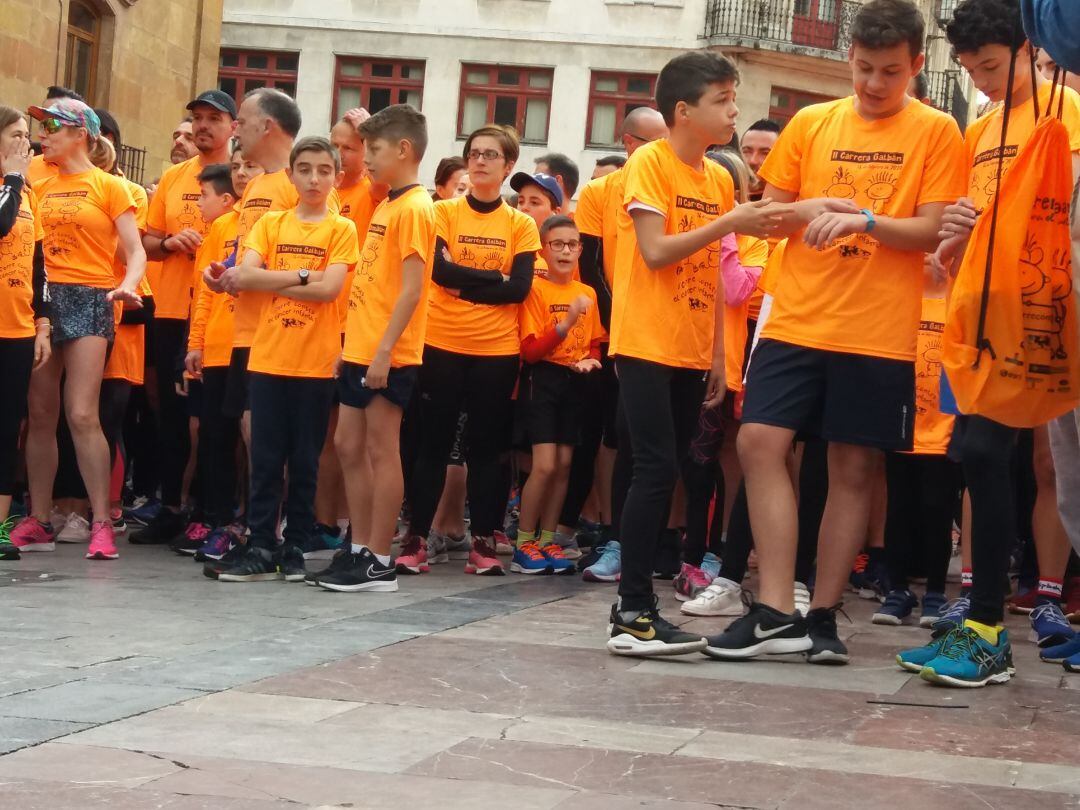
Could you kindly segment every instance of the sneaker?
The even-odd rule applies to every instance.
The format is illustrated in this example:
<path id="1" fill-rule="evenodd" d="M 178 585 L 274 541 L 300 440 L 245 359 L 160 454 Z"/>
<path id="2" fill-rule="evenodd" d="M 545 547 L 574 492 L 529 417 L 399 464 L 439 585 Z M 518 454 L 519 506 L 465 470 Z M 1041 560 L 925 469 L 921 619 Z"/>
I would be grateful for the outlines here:
<path id="1" fill-rule="evenodd" d="M 1074 638 L 1076 634 L 1057 602 L 1044 602 L 1035 608 L 1029 616 L 1032 628 L 1031 639 L 1041 648 L 1058 646 Z"/>
<path id="2" fill-rule="evenodd" d="M 541 550 L 537 542 L 531 541 L 520 544 L 513 555 L 510 567 L 511 572 L 516 573 L 534 575 L 543 575 L 553 573 L 553 568 Z"/>
<path id="3" fill-rule="evenodd" d="M 445 564 L 449 562 L 449 553 L 447 547 L 445 536 L 433 531 L 428 536 L 426 543 L 426 552 L 429 565 L 441 564 Z"/>
<path id="4" fill-rule="evenodd" d="M 680 572 L 681 562 L 680 532 L 676 529 L 667 529 L 662 532 L 655 550 L 653 569 L 653 578 L 667 580 L 673 580 Z"/>
<path id="5" fill-rule="evenodd" d="M 654 596 L 653 607 L 643 611 L 620 611 L 617 604 L 612 606 L 610 615 L 609 638 L 605 646 L 610 653 L 618 655 L 642 657 L 681 655 L 704 651 L 708 640 L 699 635 L 685 632 L 661 617 L 657 609 L 658 599 Z"/>
<path id="6" fill-rule="evenodd" d="M 577 571 L 574 562 L 566 557 L 563 547 L 557 543 L 552 543 L 541 548 L 541 552 L 555 575 L 572 575 Z M 580 557 L 580 551 L 578 553 Z"/>
<path id="7" fill-rule="evenodd" d="M 469 539 L 465 536 L 441 535 L 445 538 L 446 544 L 446 551 L 450 560 L 467 560 L 471 547 Z"/>
<path id="8" fill-rule="evenodd" d="M 316 524 L 313 532 L 299 545 L 304 559 L 330 559 L 342 545 L 342 532 L 337 526 L 332 527 L 321 524 Z"/>
<path id="9" fill-rule="evenodd" d="M 891 589 L 889 583 L 888 570 L 884 559 L 873 562 L 868 562 L 858 592 L 859 597 L 864 599 L 882 601 Z"/>
<path id="10" fill-rule="evenodd" d="M 15 517 L 9 517 L 0 524 L 0 560 L 19 560 L 21 555 L 19 548 L 11 541 L 10 534 L 16 523 Z"/>
<path id="11" fill-rule="evenodd" d="M 567 535 L 556 532 L 555 542 L 561 549 L 562 558 L 566 560 L 577 560 L 582 558 L 583 553 L 577 539 L 576 535 Z"/>
<path id="12" fill-rule="evenodd" d="M 208 534 L 203 543 L 194 554 L 195 561 L 201 562 L 222 560 L 229 550 L 240 544 L 240 537 L 232 527 L 222 527 L 213 530 Z"/>
<path id="13" fill-rule="evenodd" d="M 92 524 L 88 550 L 84 557 L 89 560 L 113 560 L 118 559 L 119 555 L 117 550 L 111 521 L 99 521 Z"/>
<path id="14" fill-rule="evenodd" d="M 806 585 L 800 582 L 794 582 L 794 602 L 795 612 L 805 617 L 810 610 L 811 596 L 809 589 Z"/>
<path id="15" fill-rule="evenodd" d="M 1068 672 L 1075 673 L 1080 673 L 1080 653 L 1078 653 L 1063 661 L 1062 664 L 1063 668 Z"/>
<path id="16" fill-rule="evenodd" d="M 305 585 L 312 586 L 318 586 L 321 577 L 347 570 L 352 564 L 352 555 L 351 544 L 347 546 L 343 545 L 332 557 L 328 566 L 321 570 L 312 572 L 310 571 L 305 574 L 304 581 Z"/>
<path id="17" fill-rule="evenodd" d="M 1010 613 L 1021 615 L 1028 615 L 1032 613 L 1038 605 L 1038 595 L 1036 587 L 1011 597 L 1008 602 L 1008 609 Z"/>
<path id="18" fill-rule="evenodd" d="M 923 597 L 920 619 L 920 626 L 924 628 L 930 628 L 941 618 L 948 603 L 948 599 L 944 593 L 936 592 L 926 592 Z"/>
<path id="19" fill-rule="evenodd" d="M 87 543 L 90 539 L 91 532 L 89 520 L 75 513 L 71 513 L 66 519 L 64 524 L 55 537 L 56 542 L 78 544 Z"/>
<path id="20" fill-rule="evenodd" d="M 701 568 L 683 562 L 679 573 L 674 580 L 674 586 L 677 600 L 683 602 L 691 601 L 704 591 L 713 581 Z"/>
<path id="21" fill-rule="evenodd" d="M 937 685 L 971 688 L 1008 682 L 1013 674 L 1011 649 L 1007 631 L 1003 629 L 999 633 L 998 643 L 994 645 L 982 638 L 974 629 L 965 626 L 951 634 L 948 641 L 937 656 L 927 663 L 920 673 L 922 679 Z"/>
<path id="22" fill-rule="evenodd" d="M 128 525 L 121 509 L 114 509 L 110 511 L 110 518 L 112 522 L 115 538 L 123 537 L 128 533 Z"/>
<path id="23" fill-rule="evenodd" d="M 179 555 L 194 555 L 203 545 L 213 530 L 210 525 L 199 522 L 191 522 L 187 526 L 183 534 L 170 543 L 170 548 Z"/>
<path id="24" fill-rule="evenodd" d="M 512 556 L 515 549 L 514 545 L 503 531 L 496 530 L 494 533 L 494 541 L 495 553 L 499 556 Z M 470 543 L 468 550 L 470 557 L 472 552 L 472 544 Z"/>
<path id="25" fill-rule="evenodd" d="M 585 569 L 583 573 L 583 580 L 589 582 L 614 582 L 619 581 L 621 574 L 621 547 L 618 541 L 610 540 L 602 548 L 597 562 Z"/>
<path id="26" fill-rule="evenodd" d="M 760 603 L 751 603 L 747 615 L 737 619 L 722 633 L 708 637 L 704 655 L 719 660 L 744 660 L 764 654 L 772 655 L 805 652 L 810 650 L 814 643 L 808 633 L 808 620 L 796 613 L 788 615 Z"/>
<path id="27" fill-rule="evenodd" d="M 686 615 L 702 617 L 720 617 L 731 616 L 738 617 L 743 615 L 745 611 L 742 596 L 741 586 L 730 580 L 722 577 L 718 577 L 698 595 L 681 606 L 680 611 Z"/>
<path id="28" fill-rule="evenodd" d="M 895 659 L 898 665 L 904 670 L 916 673 L 920 673 L 927 664 L 939 655 L 944 647 L 951 642 L 951 635 L 956 632 L 958 628 L 951 628 L 939 635 L 934 635 L 928 645 L 903 650 L 897 654 Z"/>
<path id="29" fill-rule="evenodd" d="M 160 500 L 156 498 L 148 498 L 144 496 L 137 497 L 131 507 L 125 511 L 124 515 L 127 520 L 137 526 L 144 527 L 148 526 L 159 513 L 162 508 L 162 504 Z"/>
<path id="30" fill-rule="evenodd" d="M 239 542 L 239 537 L 237 543 L 230 548 L 219 560 L 208 560 L 203 567 L 203 575 L 212 579 L 218 579 L 219 575 L 224 571 L 230 569 L 243 559 L 247 551 L 247 546 L 243 543 Z"/>
<path id="31" fill-rule="evenodd" d="M 426 573 L 430 570 L 428 559 L 426 542 L 420 536 L 414 535 L 409 538 L 402 548 L 395 562 L 397 574 L 412 575 Z"/>
<path id="32" fill-rule="evenodd" d="M 842 612 L 839 604 L 831 608 L 823 608 L 811 609 L 806 616 L 809 636 L 813 644 L 807 655 L 808 662 L 818 664 L 847 664 L 849 660 L 848 649 L 838 637 L 836 621 L 836 612 Z"/>
<path id="33" fill-rule="evenodd" d="M 894 590 L 889 592 L 882 604 L 872 617 L 872 624 L 899 626 L 906 623 L 918 603 L 917 597 L 910 590 Z"/>
<path id="34" fill-rule="evenodd" d="M 162 507 L 143 529 L 127 538 L 130 543 L 140 545 L 163 544 L 169 544 L 178 539 L 185 531 L 187 524 L 183 514 Z"/>
<path id="35" fill-rule="evenodd" d="M 721 566 L 721 561 L 716 555 L 711 552 L 706 552 L 700 568 L 710 580 L 710 582 L 720 576 Z"/>
<path id="36" fill-rule="evenodd" d="M 347 562 L 339 563 L 337 570 L 320 574 L 316 584 L 325 589 L 338 592 L 393 592 L 399 590 L 395 566 L 382 564 L 369 549 L 364 548 L 360 553 L 348 553 Z"/>
<path id="37" fill-rule="evenodd" d="M 577 561 L 577 570 L 582 573 L 593 565 L 599 560 L 605 546 L 605 543 L 597 543 Z"/>
<path id="38" fill-rule="evenodd" d="M 286 544 L 279 547 L 275 557 L 281 579 L 290 582 L 303 582 L 306 577 L 306 571 L 304 555 L 299 546 L 292 544 Z"/>
<path id="39" fill-rule="evenodd" d="M 849 586 L 851 590 L 857 594 L 864 588 L 867 587 L 866 574 L 866 570 L 869 560 L 869 555 L 865 553 L 858 554 L 854 563 L 852 572 L 849 576 Z"/>
<path id="40" fill-rule="evenodd" d="M 31 516 L 21 520 L 10 533 L 9 538 L 12 544 L 22 552 L 50 552 L 55 550 L 55 535 L 51 524 L 43 524 L 37 519 Z"/>
<path id="41" fill-rule="evenodd" d="M 947 603 L 941 612 L 940 618 L 931 625 L 934 636 L 942 635 L 950 630 L 962 627 L 970 611 L 970 597 L 960 597 Z"/>
<path id="42" fill-rule="evenodd" d="M 496 556 L 496 543 L 494 538 L 474 537 L 469 557 L 464 569 L 466 574 L 475 574 L 485 576 L 503 576 L 505 572 L 501 563 Z"/>
<path id="43" fill-rule="evenodd" d="M 1040 650 L 1040 660 L 1047 663 L 1062 663 L 1073 656 L 1080 655 L 1080 633 L 1068 641 L 1058 645 L 1046 647 Z"/>
<path id="44" fill-rule="evenodd" d="M 221 571 L 217 579 L 221 582 L 251 582 L 279 580 L 281 576 L 272 554 L 269 550 L 246 545 L 242 554 L 232 567 Z"/>

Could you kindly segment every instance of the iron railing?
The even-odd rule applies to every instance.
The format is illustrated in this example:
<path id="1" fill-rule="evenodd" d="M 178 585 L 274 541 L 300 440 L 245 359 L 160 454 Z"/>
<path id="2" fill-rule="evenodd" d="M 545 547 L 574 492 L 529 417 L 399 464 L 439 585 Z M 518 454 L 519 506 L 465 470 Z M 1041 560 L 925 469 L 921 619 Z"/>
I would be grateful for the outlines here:
<path id="1" fill-rule="evenodd" d="M 961 79 L 961 73 L 959 69 L 946 69 L 938 71 L 926 71 L 929 87 L 929 97 L 935 107 L 953 116 L 957 121 L 962 131 L 967 127 L 969 115 L 969 101 L 965 95 Z"/>
<path id="2" fill-rule="evenodd" d="M 850 29 L 855 16 L 862 3 L 855 0 L 709 0 L 706 13 L 705 38 L 711 40 L 725 40 L 744 47 L 755 48 L 774 46 L 786 46 L 812 48 L 836 54 L 845 53 L 850 44 Z"/>
<path id="3" fill-rule="evenodd" d="M 121 143 L 119 154 L 117 159 L 118 165 L 125 177 L 135 183 L 142 185 L 144 181 L 146 150 Z"/>

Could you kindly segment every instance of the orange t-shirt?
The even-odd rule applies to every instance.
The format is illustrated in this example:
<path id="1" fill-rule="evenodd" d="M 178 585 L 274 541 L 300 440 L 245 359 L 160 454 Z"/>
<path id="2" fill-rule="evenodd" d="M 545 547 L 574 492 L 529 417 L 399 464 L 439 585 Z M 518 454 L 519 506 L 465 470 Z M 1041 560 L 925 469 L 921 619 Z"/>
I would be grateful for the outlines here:
<path id="1" fill-rule="evenodd" d="M 122 303 L 118 302 L 114 304 L 115 334 L 103 374 L 103 379 L 117 379 L 127 381 L 134 385 L 143 385 L 145 362 L 145 326 L 141 324 L 121 324 L 124 307 Z M 137 226 L 141 235 L 146 229 L 148 203 L 147 194 L 143 187 L 125 178 L 124 180 L 136 204 L 135 214 Z M 118 252 L 114 266 L 116 284 L 121 283 L 126 273 L 126 266 Z M 149 285 L 145 277 L 140 282 L 139 293 L 144 296 L 150 295 Z"/>
<path id="2" fill-rule="evenodd" d="M 779 273 L 783 265 L 788 239 L 782 239 L 773 247 L 766 265 L 759 282 L 759 289 L 766 295 L 774 296 Z"/>
<path id="3" fill-rule="evenodd" d="M 197 277 L 194 283 L 195 294 L 188 341 L 188 350 L 202 350 L 204 367 L 226 367 L 230 364 L 233 341 L 235 298 L 229 294 L 212 292 L 201 278 L 201 271 L 196 270 Z M 212 261 L 222 261 L 232 254 L 236 244 L 236 231 L 239 217 L 237 211 L 230 211 L 213 221 L 200 249 L 196 261 L 196 267 L 205 269 Z"/>
<path id="4" fill-rule="evenodd" d="M 331 195 L 332 204 L 327 204 L 332 211 L 336 205 L 341 216 L 351 219 L 356 227 L 358 236 L 362 241 L 368 232 L 368 227 L 375 209 L 382 200 L 386 199 L 387 191 L 385 186 L 375 187 L 369 177 L 365 176 L 357 183 L 349 187 L 335 189 Z M 349 302 L 354 272 L 351 267 L 342 289 L 342 293 L 338 300 L 338 305 L 342 334 L 345 335 Z"/>
<path id="5" fill-rule="evenodd" d="M 75 284 L 110 290 L 115 284 L 114 261 L 119 241 L 115 220 L 125 213 L 136 208 L 126 180 L 95 168 L 84 172 L 71 175 L 56 175 L 41 182 L 35 192 L 40 202 L 40 213 L 44 235 L 45 262 L 50 283 Z"/>
<path id="6" fill-rule="evenodd" d="M 753 321 L 757 321 L 759 317 L 761 306 L 765 291 L 759 278 L 759 284 L 751 296 L 748 303 L 748 312 L 747 317 Z M 770 257 L 777 244 L 782 240 L 774 238 L 768 238 L 766 241 Z"/>
<path id="7" fill-rule="evenodd" d="M 162 176 L 150 205 L 147 221 L 148 228 L 167 234 L 175 234 L 185 229 L 192 229 L 205 236 L 207 228 L 198 206 L 201 190 L 197 177 L 203 168 L 200 157 L 196 156 L 167 169 Z M 188 319 L 192 298 L 192 281 L 195 255 L 184 252 L 168 254 L 161 264 L 154 287 L 155 319 Z"/>
<path id="8" fill-rule="evenodd" d="M 241 264 L 244 250 L 247 246 L 247 237 L 261 217 L 270 211 L 284 211 L 293 209 L 299 204 L 299 194 L 283 169 L 277 172 L 259 175 L 250 181 L 241 200 L 237 232 L 238 251 L 236 266 Z M 235 303 L 235 314 L 234 347 L 251 347 L 260 312 L 268 297 L 265 293 L 253 291 L 241 292 Z"/>
<path id="9" fill-rule="evenodd" d="M 6 292 L 0 299 L 0 338 L 8 339 L 33 337 L 35 333 L 33 306 L 33 262 L 36 242 L 42 240 L 43 234 L 36 196 L 28 185 L 24 183 L 17 215 L 12 230 L 0 240 L 0 283 Z"/>
<path id="10" fill-rule="evenodd" d="M 291 377 L 332 378 L 336 361 L 342 351 L 336 300 L 325 302 L 297 300 L 278 293 L 264 295 L 266 302 L 259 313 L 248 366 L 249 371 Z M 294 210 L 265 215 L 254 225 L 244 244 L 246 249 L 259 254 L 267 270 L 293 272 L 303 269 L 322 271 L 334 264 L 354 265 L 359 256 L 355 226 L 351 221 L 332 212 L 318 222 L 301 221 Z"/>
<path id="11" fill-rule="evenodd" d="M 677 368 L 704 369 L 711 368 L 717 294 L 720 275 L 720 242 L 715 242 L 674 265 L 655 270 L 648 267 L 640 254 L 634 223 L 627 209 L 630 205 L 645 206 L 664 215 L 666 235 L 697 230 L 734 207 L 734 190 L 730 174 L 712 161 L 705 159 L 700 172 L 680 160 L 665 138 L 637 149 L 624 168 L 623 209 L 620 213 L 612 306 L 610 355 L 633 357 Z"/>
<path id="12" fill-rule="evenodd" d="M 561 321 L 575 299 L 584 294 L 591 302 L 587 312 L 580 317 L 564 339 L 545 357 L 544 361 L 565 366 L 569 366 L 589 357 L 593 341 L 601 341 L 606 335 L 600 322 L 595 291 L 588 285 L 572 279 L 567 284 L 560 284 L 545 278 L 536 278 L 533 283 L 530 293 L 522 305 L 520 323 L 520 337 L 522 341 L 529 337 L 538 338 Z"/>
<path id="13" fill-rule="evenodd" d="M 50 177 L 56 176 L 59 172 L 58 167 L 54 164 L 47 163 L 42 155 L 35 155 L 31 160 L 27 170 L 26 177 L 32 186 Z"/>
<path id="14" fill-rule="evenodd" d="M 617 247 L 619 214 L 623 207 L 623 193 L 625 185 L 625 168 L 621 168 L 596 180 L 589 181 L 582 191 L 576 211 L 576 221 L 582 234 L 586 234 L 600 238 L 603 246 L 603 272 L 610 288 L 613 284 Z"/>
<path id="15" fill-rule="evenodd" d="M 532 218 L 504 204 L 491 213 L 478 213 L 469 205 L 467 197 L 435 202 L 436 235 L 447 243 L 453 262 L 473 269 L 497 270 L 507 276 L 516 255 L 540 250 L 539 232 Z M 519 354 L 518 322 L 519 304 L 490 305 L 473 303 L 451 296 L 439 285 L 433 283 L 430 287 L 426 343 L 439 349 L 473 356 L 503 356 Z"/>
<path id="16" fill-rule="evenodd" d="M 940 407 L 940 389 L 942 373 L 942 352 L 943 334 L 947 308 L 945 298 L 923 298 L 922 303 L 922 313 L 917 339 L 916 374 L 916 408 L 913 450 L 914 454 L 945 455 L 948 449 L 955 419 L 952 415 L 942 414 Z"/>
<path id="17" fill-rule="evenodd" d="M 424 278 L 421 299 L 391 353 L 391 367 L 421 365 L 427 317 L 429 287 L 434 255 L 435 233 L 435 207 L 430 196 L 422 186 L 416 185 L 397 195 L 393 194 L 376 208 L 370 221 L 360 259 L 356 267 L 348 301 L 348 316 L 343 354 L 346 361 L 368 366 L 374 358 L 400 294 L 402 283 L 402 263 L 409 257 L 418 256 L 425 264 Z"/>
<path id="18" fill-rule="evenodd" d="M 882 217 L 911 218 L 921 204 L 953 203 L 964 194 L 964 152 L 958 128 L 951 116 L 915 101 L 887 120 L 867 121 L 856 112 L 853 96 L 804 108 L 788 124 L 759 173 L 767 183 L 807 199 L 826 197 L 850 200 Z M 872 234 L 853 234 L 820 251 L 803 243 L 800 232 L 789 240 L 764 337 L 818 349 L 902 360 L 914 360 L 923 282 L 923 252 L 916 250 L 900 250 L 881 245 Z"/>

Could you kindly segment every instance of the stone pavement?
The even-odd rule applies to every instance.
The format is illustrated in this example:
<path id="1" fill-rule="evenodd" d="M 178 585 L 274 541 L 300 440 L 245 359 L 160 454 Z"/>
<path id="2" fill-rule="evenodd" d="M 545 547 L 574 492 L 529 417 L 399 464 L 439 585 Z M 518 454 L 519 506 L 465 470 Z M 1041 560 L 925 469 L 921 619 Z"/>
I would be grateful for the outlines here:
<path id="1" fill-rule="evenodd" d="M 814 667 L 794 660 L 724 664 L 696 657 L 656 662 L 611 657 L 601 648 L 612 588 L 552 577 L 467 578 L 456 563 L 404 581 L 397 594 L 345 595 L 287 583 L 223 584 L 203 578 L 193 564 L 162 549 L 124 545 L 118 563 L 86 563 L 75 546 L 0 567 L 0 764 L 0 807 L 11 810 L 105 807 L 250 810 L 305 807 L 583 810 L 739 808 L 1022 808 L 1080 808 L 1080 677 L 1038 662 L 1023 622 L 1012 622 L 1018 677 L 1007 686 L 968 691 L 935 689 L 893 666 L 895 648 L 920 643 L 926 631 L 870 626 L 871 603 L 851 597 L 847 606 L 854 624 L 840 623 L 856 658 L 847 668 Z M 659 583 L 668 617 L 678 615 L 669 583 Z M 687 625 L 714 633 L 722 620 L 695 620 Z"/>

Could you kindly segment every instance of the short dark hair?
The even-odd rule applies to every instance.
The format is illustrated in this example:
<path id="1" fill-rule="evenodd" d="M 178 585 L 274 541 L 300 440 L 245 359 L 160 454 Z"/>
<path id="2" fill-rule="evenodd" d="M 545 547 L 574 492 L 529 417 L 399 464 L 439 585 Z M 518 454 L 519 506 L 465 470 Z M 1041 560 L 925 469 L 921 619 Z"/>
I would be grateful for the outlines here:
<path id="1" fill-rule="evenodd" d="M 341 172 L 341 162 L 339 153 L 327 138 L 319 136 L 309 136 L 296 141 L 290 153 L 289 168 L 293 168 L 300 154 L 307 152 L 321 153 L 330 156 L 334 162 L 336 171 Z"/>
<path id="2" fill-rule="evenodd" d="M 929 81 L 927 75 L 923 70 L 913 78 L 915 86 L 914 88 L 917 98 L 921 100 L 929 96 Z"/>
<path id="3" fill-rule="evenodd" d="M 502 149 L 505 160 L 509 163 L 516 163 L 520 155 L 520 140 L 516 129 L 510 126 L 492 123 L 484 126 L 470 133 L 464 144 L 462 154 L 464 159 L 468 160 L 468 155 L 471 150 L 474 140 L 479 137 L 490 137 L 497 141 Z"/>
<path id="4" fill-rule="evenodd" d="M 86 103 L 85 98 L 77 92 L 71 89 L 62 86 L 52 85 L 47 88 L 46 95 L 46 100 L 71 99 Z"/>
<path id="5" fill-rule="evenodd" d="M 782 129 L 781 125 L 777 122 L 771 119 L 759 119 L 753 123 L 747 128 L 746 133 L 757 131 L 768 132 L 776 134 L 780 133 Z"/>
<path id="6" fill-rule="evenodd" d="M 228 194 L 236 197 L 230 165 L 223 163 L 219 164 L 212 164 L 204 167 L 197 177 L 198 182 L 210 184 L 218 195 Z"/>
<path id="7" fill-rule="evenodd" d="M 426 152 L 428 136 L 425 116 L 410 105 L 406 104 L 395 104 L 384 108 L 367 119 L 359 126 L 358 131 L 365 138 L 375 138 L 395 142 L 406 140 L 411 143 L 417 160 L 421 160 Z"/>
<path id="8" fill-rule="evenodd" d="M 709 51 L 695 51 L 682 54 L 670 60 L 660 71 L 656 86 L 656 97 L 657 107 L 669 127 L 673 125 L 675 108 L 680 101 L 693 105 L 697 104 L 710 84 L 719 83 L 737 84 L 739 80 L 739 71 L 733 62 L 720 54 Z"/>
<path id="9" fill-rule="evenodd" d="M 436 186 L 446 185 L 456 172 L 467 170 L 467 164 L 463 158 L 456 156 L 451 156 L 441 159 L 436 169 L 434 180 Z"/>
<path id="10" fill-rule="evenodd" d="M 580 180 L 580 174 L 577 164 L 565 154 L 559 153 L 549 153 L 535 159 L 534 163 L 544 163 L 548 166 L 550 174 L 561 177 L 568 196 L 572 197 L 576 193 Z"/>
<path id="11" fill-rule="evenodd" d="M 873 50 L 890 48 L 906 42 L 913 58 L 922 53 L 925 47 L 925 21 L 917 5 L 910 0 L 869 0 L 856 14 L 852 25 L 851 34 L 852 43 Z"/>
<path id="12" fill-rule="evenodd" d="M 296 137 L 300 130 L 302 122 L 300 110 L 295 101 L 282 91 L 272 88 L 263 87 L 254 89 L 245 94 L 244 98 L 257 98 L 260 111 L 265 115 L 274 120 L 281 129 L 292 138 Z"/>
<path id="13" fill-rule="evenodd" d="M 953 17 L 946 26 L 946 35 L 954 54 L 972 53 L 987 45 L 998 44 L 1018 51 L 1026 39 L 1023 29 L 1022 16 L 1018 0 L 965 0 L 956 7 Z"/>
<path id="14" fill-rule="evenodd" d="M 551 231 L 557 228 L 566 227 L 577 229 L 576 223 L 568 216 L 560 214 L 555 214 L 544 221 L 540 227 L 540 235 L 542 239 Z"/>
<path id="15" fill-rule="evenodd" d="M 596 160 L 595 165 L 599 167 L 611 167 L 622 168 L 627 163 L 627 156 L 622 154 L 613 154 L 604 156 Z"/>

